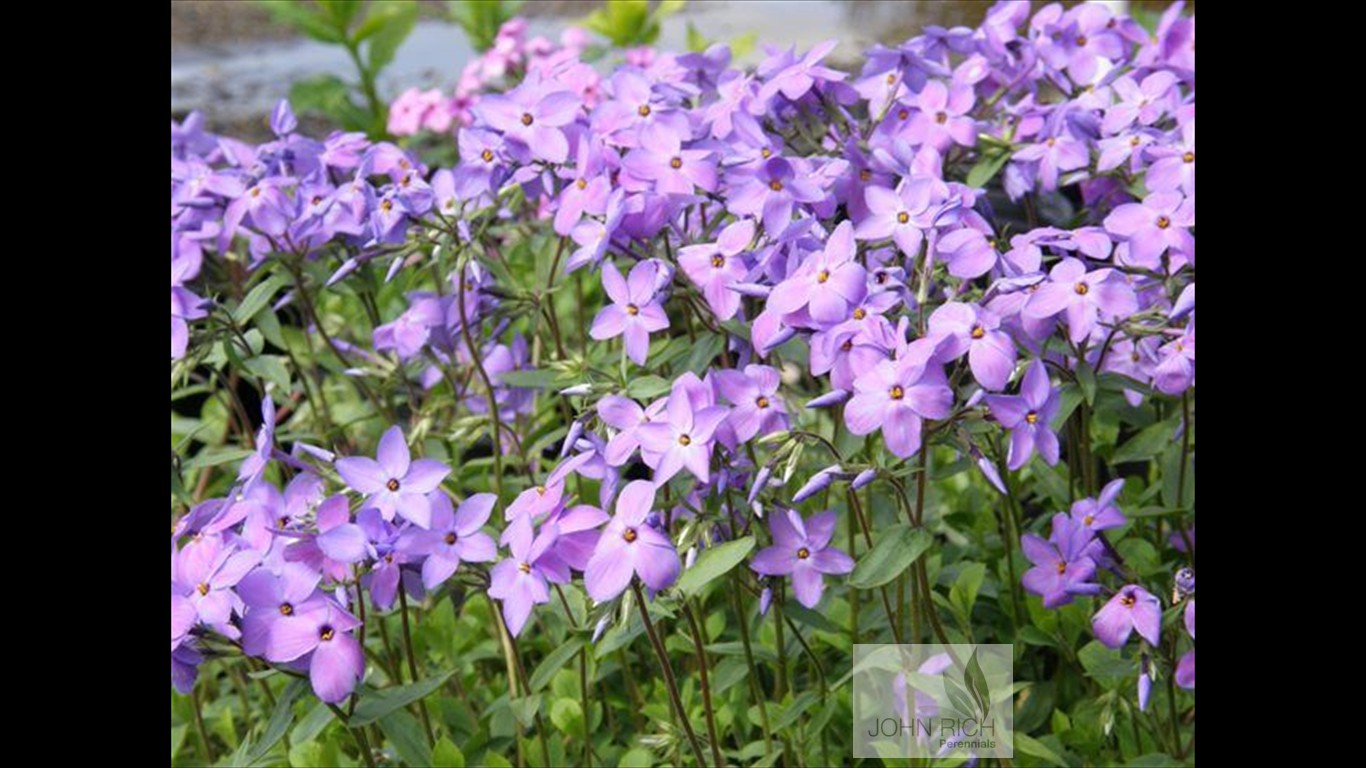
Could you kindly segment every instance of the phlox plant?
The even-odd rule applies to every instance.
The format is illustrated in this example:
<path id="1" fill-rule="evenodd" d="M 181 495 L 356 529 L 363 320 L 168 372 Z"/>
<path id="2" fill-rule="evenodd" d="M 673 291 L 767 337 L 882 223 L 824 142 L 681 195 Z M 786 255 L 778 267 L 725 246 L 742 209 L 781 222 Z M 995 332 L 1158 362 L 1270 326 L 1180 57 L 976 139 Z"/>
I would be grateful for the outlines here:
<path id="1" fill-rule="evenodd" d="M 685 54 L 638 48 L 586 62 L 583 37 L 528 47 L 522 19 L 508 20 L 479 65 L 508 65 L 451 101 L 438 91 L 416 117 L 408 93 L 388 113 L 397 144 L 343 131 L 306 136 L 286 101 L 268 119 L 273 137 L 257 145 L 208 132 L 199 114 L 171 123 L 172 764 L 827 765 L 852 763 L 851 663 L 854 643 L 981 642 L 1013 644 L 1016 765 L 1194 762 L 1195 356 L 1194 18 L 1176 3 L 1149 29 L 1101 4 L 1063 6 L 1001 1 L 978 27 L 937 28 L 870 51 L 768 49 L 753 68 L 736 65 L 724 44 Z"/>

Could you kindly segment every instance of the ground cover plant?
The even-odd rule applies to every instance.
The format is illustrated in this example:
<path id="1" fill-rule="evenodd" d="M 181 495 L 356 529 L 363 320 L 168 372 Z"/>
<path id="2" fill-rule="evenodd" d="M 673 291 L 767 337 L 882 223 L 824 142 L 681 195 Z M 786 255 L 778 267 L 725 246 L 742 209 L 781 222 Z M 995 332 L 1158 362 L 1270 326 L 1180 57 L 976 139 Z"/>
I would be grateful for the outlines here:
<path id="1" fill-rule="evenodd" d="M 1195 19 L 1178 4 L 1145 24 L 1097 5 L 996 4 L 978 28 L 932 28 L 896 47 L 872 47 L 852 70 L 831 65 L 834 40 L 806 51 L 770 49 L 742 68 L 723 43 L 680 54 L 635 44 L 664 9 L 629 3 L 556 41 L 528 37 L 525 22 L 478 11 L 488 50 L 466 69 L 456 93 L 407 91 L 383 113 L 369 99 L 363 132 L 306 135 L 286 101 L 268 119 L 273 138 L 256 145 L 207 132 L 197 114 L 171 123 L 171 421 L 172 763 L 247 765 L 851 764 L 850 670 L 854 643 L 971 642 L 1014 644 L 1015 765 L 1194 763 L 1195 469 Z M 301 5 L 359 52 L 366 37 L 355 2 Z"/>

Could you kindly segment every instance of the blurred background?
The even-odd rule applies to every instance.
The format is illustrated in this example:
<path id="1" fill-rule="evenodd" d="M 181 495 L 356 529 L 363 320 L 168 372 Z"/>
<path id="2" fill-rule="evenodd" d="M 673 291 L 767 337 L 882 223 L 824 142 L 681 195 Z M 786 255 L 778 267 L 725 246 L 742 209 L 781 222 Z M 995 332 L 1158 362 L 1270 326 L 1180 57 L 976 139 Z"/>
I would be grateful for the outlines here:
<path id="1" fill-rule="evenodd" d="M 836 39 L 841 43 L 828 60 L 837 66 L 858 67 L 860 54 L 872 43 L 897 44 L 928 25 L 977 25 L 993 3 L 989 0 L 681 0 L 628 1 L 538 0 L 523 3 L 480 0 L 378 0 L 334 5 L 355 8 L 340 40 L 329 26 L 339 11 L 315 0 L 258 1 L 250 0 L 173 0 L 171 4 L 171 114 L 177 120 L 194 109 L 203 112 L 208 129 L 250 139 L 264 138 L 267 129 L 263 118 L 278 100 L 291 95 L 302 114 L 327 112 L 309 108 L 352 97 L 364 107 L 363 95 L 345 93 L 367 85 L 378 101 L 387 104 L 407 88 L 439 88 L 448 93 L 456 84 L 464 66 L 490 44 L 499 22 L 515 14 L 529 20 L 525 37 L 557 41 L 570 26 L 588 27 L 595 37 L 626 47 L 648 44 L 667 51 L 699 50 L 716 41 L 731 44 L 741 62 L 756 62 L 764 53 L 756 44 L 804 49 L 823 40 Z M 1166 2 L 1106 2 L 1132 13 L 1155 12 Z M 372 68 L 370 83 L 358 83 L 377 48 L 389 59 Z"/>

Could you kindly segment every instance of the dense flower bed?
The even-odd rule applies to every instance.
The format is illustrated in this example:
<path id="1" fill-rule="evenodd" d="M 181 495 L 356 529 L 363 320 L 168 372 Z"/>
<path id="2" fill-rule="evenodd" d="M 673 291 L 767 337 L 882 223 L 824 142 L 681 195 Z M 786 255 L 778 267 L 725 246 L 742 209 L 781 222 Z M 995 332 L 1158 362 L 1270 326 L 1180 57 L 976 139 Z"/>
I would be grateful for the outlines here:
<path id="1" fill-rule="evenodd" d="M 250 670 L 274 700 L 285 677 L 302 676 L 354 736 L 359 760 L 378 750 L 357 711 L 454 668 L 460 689 L 490 674 L 439 649 L 414 655 L 408 618 L 497 623 L 483 633 L 504 697 L 469 695 L 475 706 L 516 712 L 516 726 L 496 729 L 417 701 L 428 749 L 450 743 L 530 745 L 531 763 L 596 758 L 633 745 L 624 723 L 592 736 L 616 704 L 589 698 L 631 666 L 593 647 L 622 648 L 645 627 L 642 668 L 662 671 L 670 702 L 649 717 L 683 724 L 652 745 L 667 760 L 752 762 L 777 748 L 829 758 L 848 731 L 798 735 L 794 723 L 849 716 L 840 706 L 797 714 L 775 735 L 744 709 L 793 707 L 797 652 L 811 655 L 824 688 L 847 669 L 849 643 L 965 639 L 1016 643 L 1020 712 L 1034 757 L 1046 763 L 1067 749 L 1101 762 L 1160 751 L 1177 760 L 1193 749 L 1194 627 L 1195 131 L 1194 20 L 1173 6 L 1153 33 L 1099 5 L 1030 7 L 1003 1 L 978 29 L 933 28 L 895 48 L 873 47 L 857 74 L 828 65 L 834 41 L 806 52 L 771 51 L 752 72 L 734 67 L 724 45 L 684 55 L 639 50 L 612 70 L 585 62 L 582 38 L 528 47 L 515 26 L 451 97 L 408 92 L 390 113 L 392 134 L 458 130 L 458 164 L 434 169 L 406 147 L 351 133 L 306 137 L 285 103 L 270 118 L 274 139 L 256 146 L 205 132 L 196 115 L 172 126 L 172 684 L 189 693 L 209 665 Z M 575 639 L 582 677 L 570 680 L 579 726 L 545 734 L 560 707 L 536 698 L 523 656 Z M 668 642 L 670 627 L 701 642 L 701 629 L 743 641 L 749 683 L 712 702 L 705 654 Z M 1062 716 L 1031 723 L 1027 707 L 1053 704 Z"/>

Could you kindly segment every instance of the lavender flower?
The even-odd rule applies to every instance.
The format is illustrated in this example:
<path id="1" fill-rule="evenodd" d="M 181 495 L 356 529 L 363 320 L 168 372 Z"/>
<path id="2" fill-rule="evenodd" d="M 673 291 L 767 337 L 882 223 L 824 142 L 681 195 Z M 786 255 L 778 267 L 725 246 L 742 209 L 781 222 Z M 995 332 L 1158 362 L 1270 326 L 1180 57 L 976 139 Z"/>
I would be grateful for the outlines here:
<path id="1" fill-rule="evenodd" d="M 806 520 L 793 510 L 785 510 L 769 517 L 774 546 L 761 550 L 751 559 L 750 567 L 758 573 L 769 576 L 791 576 L 797 601 L 808 608 L 816 608 L 825 587 L 824 576 L 847 574 L 854 569 L 854 560 L 846 554 L 829 546 L 836 524 L 836 517 L 833 511 L 822 512 Z"/>

